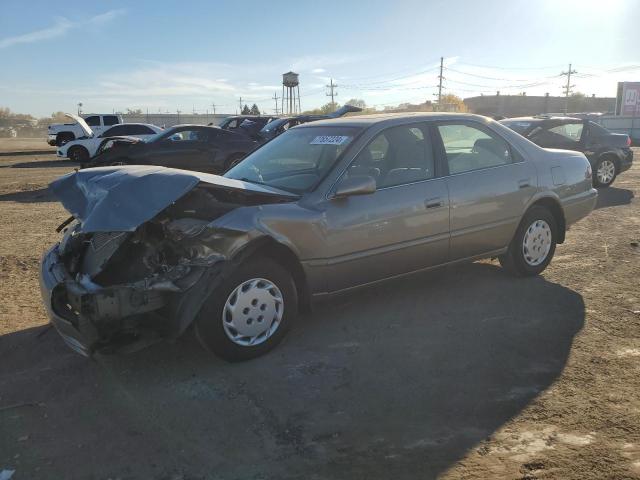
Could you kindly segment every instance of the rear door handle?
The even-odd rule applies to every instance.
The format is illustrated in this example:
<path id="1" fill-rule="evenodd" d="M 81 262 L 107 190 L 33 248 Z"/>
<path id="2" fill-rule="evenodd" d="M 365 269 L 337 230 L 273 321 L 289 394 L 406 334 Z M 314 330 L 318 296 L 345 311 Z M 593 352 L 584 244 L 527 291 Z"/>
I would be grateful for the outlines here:
<path id="1" fill-rule="evenodd" d="M 443 206 L 443 202 L 441 198 L 439 197 L 435 197 L 437 198 L 432 198 L 425 200 L 425 206 L 427 209 L 436 208 Z"/>
<path id="2" fill-rule="evenodd" d="M 528 177 L 527 179 L 523 179 L 517 182 L 520 189 L 526 188 L 530 186 L 530 180 Z"/>

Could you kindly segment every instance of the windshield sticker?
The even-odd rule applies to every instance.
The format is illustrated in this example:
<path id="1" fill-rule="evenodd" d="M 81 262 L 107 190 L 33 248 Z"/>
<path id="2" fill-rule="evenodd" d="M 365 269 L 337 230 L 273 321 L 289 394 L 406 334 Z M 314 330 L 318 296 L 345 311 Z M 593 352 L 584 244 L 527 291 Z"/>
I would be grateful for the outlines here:
<path id="1" fill-rule="evenodd" d="M 349 141 L 351 137 L 347 136 L 333 136 L 323 135 L 321 136 L 317 136 L 309 143 L 312 145 L 341 145 Z"/>

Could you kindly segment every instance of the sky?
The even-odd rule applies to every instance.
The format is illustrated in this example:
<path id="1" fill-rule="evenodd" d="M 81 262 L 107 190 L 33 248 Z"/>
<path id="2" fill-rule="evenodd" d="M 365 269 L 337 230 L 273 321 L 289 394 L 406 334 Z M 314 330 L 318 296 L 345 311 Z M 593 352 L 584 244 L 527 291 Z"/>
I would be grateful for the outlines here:
<path id="1" fill-rule="evenodd" d="M 326 83 L 337 82 L 338 104 L 356 97 L 377 108 L 407 102 L 418 103 L 436 99 L 440 57 L 444 58 L 443 93 L 452 93 L 464 98 L 484 94 L 562 94 L 569 62 L 577 73 L 572 76 L 573 90 L 595 96 L 615 96 L 617 81 L 640 81 L 640 2 L 633 0 L 433 0 L 299 1 L 129 1 L 25 1 L 3 0 L 0 24 L 0 107 L 44 117 L 55 111 L 75 111 L 80 101 L 84 112 L 104 113 L 134 109 L 152 112 L 211 112 L 215 103 L 217 113 L 236 113 L 240 99 L 250 105 L 255 102 L 265 113 L 274 113 L 274 94 L 281 95 L 281 74 L 290 70 L 299 73 L 302 109 L 312 109 L 328 102 Z"/>

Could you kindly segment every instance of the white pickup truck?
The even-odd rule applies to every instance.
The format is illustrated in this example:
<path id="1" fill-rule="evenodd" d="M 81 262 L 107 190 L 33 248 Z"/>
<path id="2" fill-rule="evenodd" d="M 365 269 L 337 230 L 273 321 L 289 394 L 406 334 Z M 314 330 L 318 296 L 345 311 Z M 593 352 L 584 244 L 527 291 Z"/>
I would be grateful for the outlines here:
<path id="1" fill-rule="evenodd" d="M 107 128 L 98 136 L 93 130 L 82 118 L 76 116 L 76 121 L 82 128 L 84 133 L 83 137 L 67 142 L 57 148 L 57 156 L 63 158 L 68 158 L 73 161 L 84 163 L 94 156 L 103 140 L 108 137 L 133 137 L 145 140 L 163 131 L 161 128 L 151 124 L 133 123 L 128 123 L 118 124 Z"/>
<path id="2" fill-rule="evenodd" d="M 48 133 L 47 144 L 54 146 L 60 146 L 70 141 L 86 136 L 85 131 L 77 120 L 77 116 L 70 114 L 65 115 L 74 121 L 73 123 L 53 124 L 48 127 Z M 120 115 L 110 114 L 90 114 L 82 117 L 86 123 L 97 136 L 112 126 L 123 123 L 123 119 Z"/>

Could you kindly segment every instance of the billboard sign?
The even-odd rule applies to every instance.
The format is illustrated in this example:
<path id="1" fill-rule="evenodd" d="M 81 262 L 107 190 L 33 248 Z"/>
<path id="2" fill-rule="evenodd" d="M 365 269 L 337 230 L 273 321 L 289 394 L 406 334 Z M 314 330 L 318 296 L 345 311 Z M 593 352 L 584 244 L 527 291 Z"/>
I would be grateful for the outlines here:
<path id="1" fill-rule="evenodd" d="M 616 106 L 616 114 L 624 116 L 640 116 L 640 82 L 618 82 L 618 92 Z"/>

